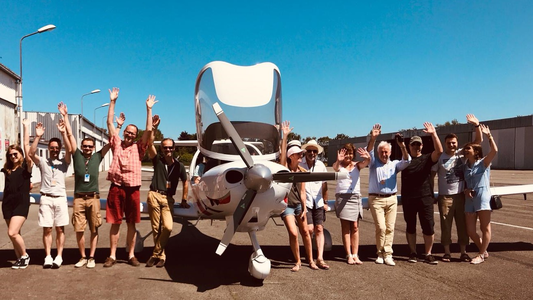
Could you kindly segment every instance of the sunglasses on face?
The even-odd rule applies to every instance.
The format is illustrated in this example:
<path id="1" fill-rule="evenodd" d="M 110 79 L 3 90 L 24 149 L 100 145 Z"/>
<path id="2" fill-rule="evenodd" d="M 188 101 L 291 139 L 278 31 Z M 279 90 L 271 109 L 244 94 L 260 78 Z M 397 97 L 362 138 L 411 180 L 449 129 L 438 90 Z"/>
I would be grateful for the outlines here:
<path id="1" fill-rule="evenodd" d="M 16 157 L 14 158 L 18 157 L 18 153 L 10 153 L 9 152 L 8 157 L 14 156 L 12 157 Z"/>
<path id="2" fill-rule="evenodd" d="M 94 146 L 92 145 L 82 145 L 82 148 L 92 149 Z"/>
<path id="3" fill-rule="evenodd" d="M 318 154 L 318 150 L 306 150 L 307 153 L 311 153 Z"/>
<path id="4" fill-rule="evenodd" d="M 60 150 L 60 148 L 58 147 L 49 147 L 50 150 Z"/>
<path id="5" fill-rule="evenodd" d="M 169 147 L 163 147 L 163 149 L 168 150 L 172 150 L 175 148 L 171 146 Z"/>

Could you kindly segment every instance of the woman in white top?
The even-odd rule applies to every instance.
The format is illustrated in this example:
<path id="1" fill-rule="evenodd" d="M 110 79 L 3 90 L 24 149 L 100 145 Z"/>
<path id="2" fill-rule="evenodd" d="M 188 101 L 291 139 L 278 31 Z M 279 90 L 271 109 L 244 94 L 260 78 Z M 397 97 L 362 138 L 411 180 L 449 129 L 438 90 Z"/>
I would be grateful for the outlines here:
<path id="1" fill-rule="evenodd" d="M 344 247 L 347 255 L 347 263 L 351 265 L 363 263 L 358 256 L 359 237 L 358 228 L 358 223 L 362 216 L 362 203 L 360 189 L 360 176 L 359 171 L 367 166 L 370 162 L 370 155 L 364 148 L 358 148 L 357 152 L 363 159 L 363 161 L 353 161 L 356 149 L 351 143 L 346 144 L 338 151 L 337 160 L 333 165 L 334 170 L 338 172 L 348 172 L 350 175 L 348 179 L 341 179 L 337 181 L 335 208 L 336 214 L 341 221 L 342 238 Z"/>

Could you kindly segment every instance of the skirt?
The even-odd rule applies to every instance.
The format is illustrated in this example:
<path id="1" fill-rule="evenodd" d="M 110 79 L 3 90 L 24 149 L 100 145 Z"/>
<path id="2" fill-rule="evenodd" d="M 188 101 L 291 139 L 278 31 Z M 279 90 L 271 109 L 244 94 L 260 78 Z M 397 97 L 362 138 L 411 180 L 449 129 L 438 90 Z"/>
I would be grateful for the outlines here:
<path id="1" fill-rule="evenodd" d="M 339 194 L 339 193 L 335 195 L 336 200 L 335 203 L 335 208 L 336 216 L 341 219 L 344 220 L 356 222 L 363 217 L 363 211 L 361 195 L 359 194 Z"/>

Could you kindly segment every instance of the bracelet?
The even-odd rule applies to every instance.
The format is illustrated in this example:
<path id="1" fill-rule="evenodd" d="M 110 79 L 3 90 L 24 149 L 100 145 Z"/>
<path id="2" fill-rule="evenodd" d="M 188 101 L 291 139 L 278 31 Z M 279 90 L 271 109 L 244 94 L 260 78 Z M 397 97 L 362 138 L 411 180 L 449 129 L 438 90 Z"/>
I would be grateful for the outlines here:
<path id="1" fill-rule="evenodd" d="M 117 125 L 117 128 L 120 129 L 121 129 L 122 125 Z"/>

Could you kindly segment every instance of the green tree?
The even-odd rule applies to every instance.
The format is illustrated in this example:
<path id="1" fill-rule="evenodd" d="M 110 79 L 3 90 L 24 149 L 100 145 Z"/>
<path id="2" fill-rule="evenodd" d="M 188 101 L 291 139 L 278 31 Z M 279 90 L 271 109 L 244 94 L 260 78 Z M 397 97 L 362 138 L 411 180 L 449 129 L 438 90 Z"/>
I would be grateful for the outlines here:
<path id="1" fill-rule="evenodd" d="M 345 134 L 340 133 L 338 134 L 337 134 L 335 138 L 332 139 L 336 140 L 341 140 L 350 138 L 349 136 Z"/>

